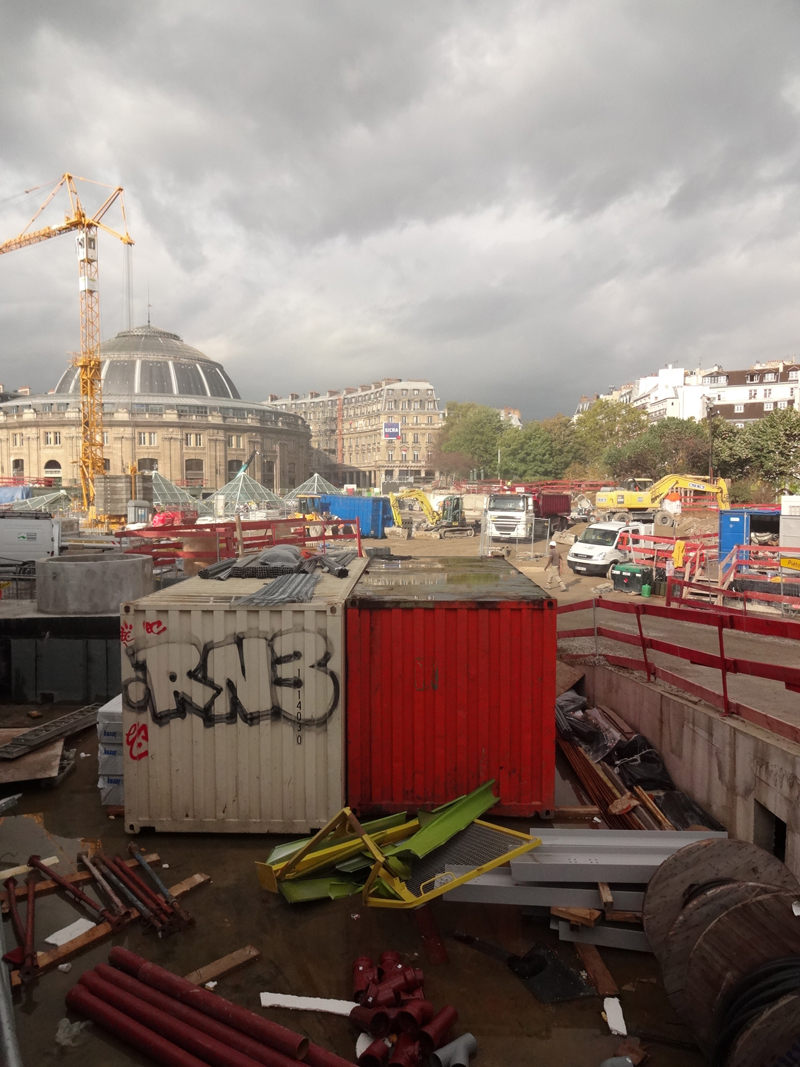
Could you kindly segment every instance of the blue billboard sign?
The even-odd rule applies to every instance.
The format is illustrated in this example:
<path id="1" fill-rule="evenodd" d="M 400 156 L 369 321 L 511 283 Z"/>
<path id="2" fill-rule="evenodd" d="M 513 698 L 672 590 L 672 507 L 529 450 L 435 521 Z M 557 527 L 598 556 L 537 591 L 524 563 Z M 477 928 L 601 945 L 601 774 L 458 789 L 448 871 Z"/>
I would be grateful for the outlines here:
<path id="1" fill-rule="evenodd" d="M 399 422 L 384 422 L 383 427 L 383 438 L 386 440 L 401 440 L 401 428 Z"/>

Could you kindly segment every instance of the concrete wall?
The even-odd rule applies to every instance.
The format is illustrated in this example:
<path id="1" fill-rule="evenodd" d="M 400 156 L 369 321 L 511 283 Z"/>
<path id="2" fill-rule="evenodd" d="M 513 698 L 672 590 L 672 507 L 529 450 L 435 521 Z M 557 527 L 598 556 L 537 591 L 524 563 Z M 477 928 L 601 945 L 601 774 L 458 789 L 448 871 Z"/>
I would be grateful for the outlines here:
<path id="1" fill-rule="evenodd" d="M 617 711 L 630 726 L 646 736 L 661 755 L 677 787 L 692 797 L 727 828 L 731 836 L 770 848 L 770 813 L 787 823 L 785 863 L 800 878 L 800 746 L 735 717 L 723 718 L 721 713 L 702 704 L 696 704 L 658 686 L 604 665 L 586 665 L 586 692 L 593 704 L 604 704 Z"/>

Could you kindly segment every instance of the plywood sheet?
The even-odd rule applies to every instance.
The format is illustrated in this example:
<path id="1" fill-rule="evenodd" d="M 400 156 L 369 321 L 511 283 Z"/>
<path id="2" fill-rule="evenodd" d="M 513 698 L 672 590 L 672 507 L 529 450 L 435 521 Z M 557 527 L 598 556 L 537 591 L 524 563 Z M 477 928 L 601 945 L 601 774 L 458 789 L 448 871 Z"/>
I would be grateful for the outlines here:
<path id="1" fill-rule="evenodd" d="M 14 760 L 0 760 L 0 784 L 6 784 L 20 781 L 51 778 L 58 773 L 64 742 L 62 738 Z M 0 729 L 0 746 L 27 732 L 27 729 Z"/>

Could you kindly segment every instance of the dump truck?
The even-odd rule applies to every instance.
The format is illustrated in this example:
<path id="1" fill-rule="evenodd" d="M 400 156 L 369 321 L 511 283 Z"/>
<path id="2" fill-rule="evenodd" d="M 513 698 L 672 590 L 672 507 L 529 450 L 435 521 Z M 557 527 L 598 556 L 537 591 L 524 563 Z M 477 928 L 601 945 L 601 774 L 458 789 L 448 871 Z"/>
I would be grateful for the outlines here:
<path id="1" fill-rule="evenodd" d="M 571 509 L 571 497 L 569 493 L 549 493 L 538 491 L 528 492 L 492 493 L 489 498 L 487 508 L 490 537 L 494 540 L 503 540 L 514 541 L 531 540 L 534 520 L 538 518 L 551 519 L 555 528 L 567 524 Z"/>

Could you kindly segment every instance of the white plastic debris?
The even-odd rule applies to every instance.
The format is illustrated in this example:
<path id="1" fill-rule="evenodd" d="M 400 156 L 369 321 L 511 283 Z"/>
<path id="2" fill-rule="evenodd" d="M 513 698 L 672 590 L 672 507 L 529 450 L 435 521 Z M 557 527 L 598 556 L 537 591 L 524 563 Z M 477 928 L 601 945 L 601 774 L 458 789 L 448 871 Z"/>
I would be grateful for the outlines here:
<path id="1" fill-rule="evenodd" d="M 80 754 L 80 758 L 88 758 L 90 754 L 85 752 L 81 752 Z"/>
<path id="2" fill-rule="evenodd" d="M 49 944 L 60 946 L 82 935 L 82 934 L 95 927 L 96 924 L 86 918 L 80 918 L 71 924 L 47 936 L 44 940 Z"/>
<path id="3" fill-rule="evenodd" d="M 356 1059 L 358 1059 L 364 1052 L 376 1039 L 368 1033 L 360 1033 L 356 1043 Z M 391 1042 L 387 1039 L 383 1039 L 386 1046 L 390 1048 L 392 1047 Z"/>
<path id="4" fill-rule="evenodd" d="M 167 863 L 162 863 L 161 865 L 162 869 L 169 869 L 169 864 Z"/>
<path id="5" fill-rule="evenodd" d="M 88 1039 L 89 1035 L 82 1032 L 91 1025 L 89 1020 L 70 1023 L 67 1018 L 62 1018 L 58 1024 L 55 1036 L 55 1040 L 56 1044 L 64 1048 L 76 1048 L 85 1043 Z"/>
<path id="6" fill-rule="evenodd" d="M 796 917 L 800 916 L 800 901 L 793 901 L 792 907 L 793 915 Z"/>
<path id="7" fill-rule="evenodd" d="M 332 1014 L 348 1016 L 355 1005 L 353 1001 L 299 996 L 287 994 L 267 992 L 260 992 L 260 1002 L 262 1008 L 279 1007 L 290 1009 L 316 1011 Z"/>
<path id="8" fill-rule="evenodd" d="M 216 987 L 219 982 L 215 980 L 211 980 L 205 983 L 204 988 L 209 991 L 213 991 Z"/>
<path id="9" fill-rule="evenodd" d="M 72 964 L 68 962 L 58 965 L 57 969 L 61 972 L 66 974 L 70 972 L 72 968 Z"/>
<path id="10" fill-rule="evenodd" d="M 627 1030 L 620 1002 L 617 998 L 611 997 L 604 998 L 604 1014 L 610 1030 L 612 1034 L 620 1036 L 627 1036 Z"/>

